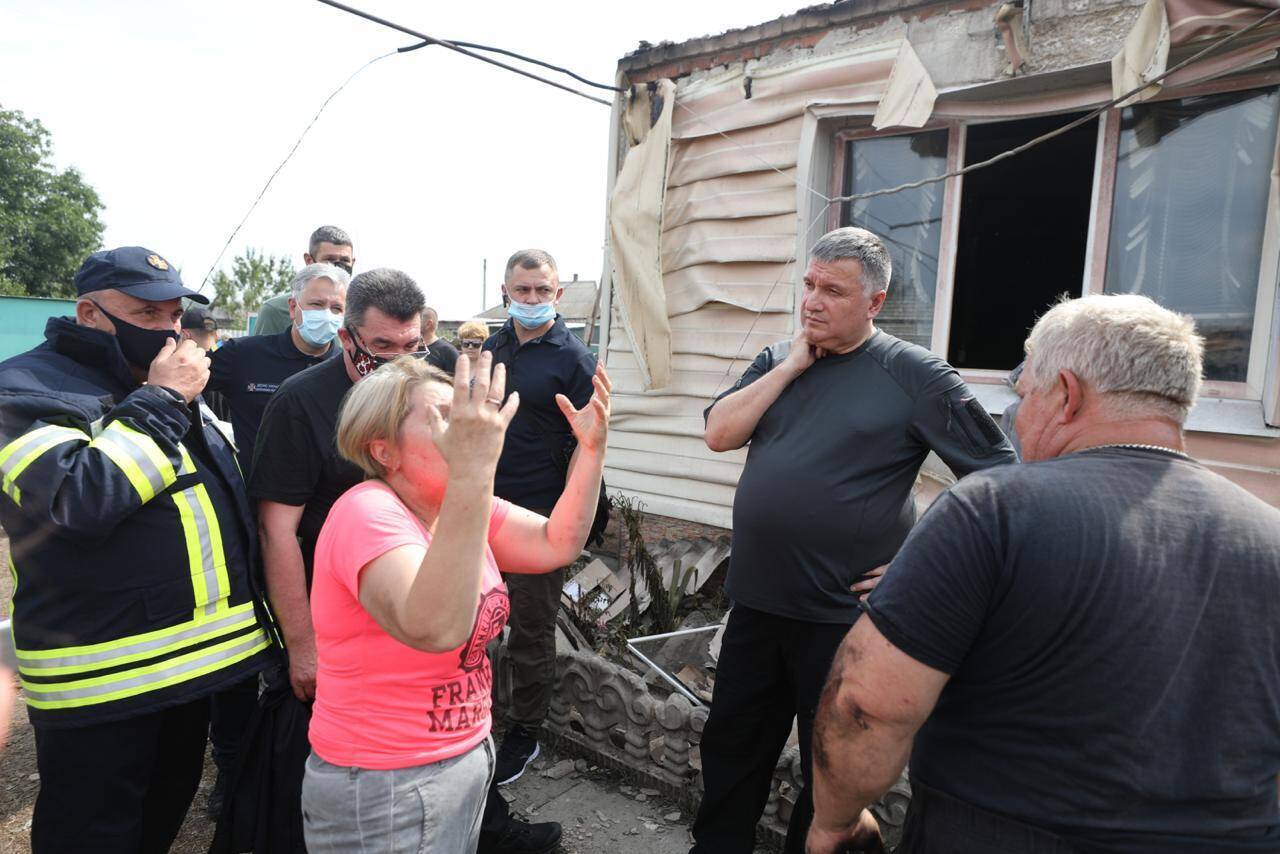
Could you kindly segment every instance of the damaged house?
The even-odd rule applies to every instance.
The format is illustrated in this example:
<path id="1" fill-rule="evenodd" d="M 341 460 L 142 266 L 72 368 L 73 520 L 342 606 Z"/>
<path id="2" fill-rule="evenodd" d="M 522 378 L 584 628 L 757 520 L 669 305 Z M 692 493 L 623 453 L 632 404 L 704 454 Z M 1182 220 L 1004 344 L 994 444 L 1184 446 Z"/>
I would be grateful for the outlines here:
<path id="1" fill-rule="evenodd" d="M 634 497 L 677 527 L 731 527 L 733 495 L 746 451 L 714 454 L 703 445 L 703 409 L 735 380 L 765 345 L 792 336 L 807 250 L 826 230 L 858 224 L 884 236 L 894 258 L 894 276 L 878 327 L 947 357 L 996 417 L 1015 399 L 1006 381 L 1034 318 L 1061 294 L 1140 293 L 1194 317 L 1207 342 L 1206 384 L 1188 425 L 1191 454 L 1275 506 L 1280 504 L 1280 317 L 1277 304 L 1280 209 L 1277 121 L 1280 110 L 1280 18 L 1277 0 L 1019 0 L 854 0 L 807 9 L 761 25 L 677 44 L 647 45 L 619 60 L 611 167 L 609 243 L 601 306 L 601 347 L 616 385 L 606 478 L 611 490 Z M 925 504 L 950 480 L 944 465 L 931 458 L 918 494 Z M 1073 123 L 1067 130 L 984 169 L 952 174 Z M 1135 88 L 1138 94 L 1091 116 L 1097 108 Z M 833 203 L 905 184 L 911 189 Z"/>

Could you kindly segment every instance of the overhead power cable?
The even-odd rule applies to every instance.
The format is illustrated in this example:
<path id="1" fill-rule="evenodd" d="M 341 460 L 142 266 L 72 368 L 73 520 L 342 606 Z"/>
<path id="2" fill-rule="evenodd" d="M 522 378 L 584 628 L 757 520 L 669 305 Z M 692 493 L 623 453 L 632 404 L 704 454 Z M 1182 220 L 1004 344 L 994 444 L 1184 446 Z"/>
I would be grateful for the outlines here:
<path id="1" fill-rule="evenodd" d="M 626 88 L 611 85 L 590 80 L 569 69 L 515 52 L 503 48 L 464 41 L 449 39 L 450 43 L 459 47 L 502 54 L 564 74 L 589 86 L 601 89 L 620 93 L 627 92 Z M 425 41 L 399 49 L 400 52 L 407 52 L 430 46 L 432 42 Z"/>
<path id="2" fill-rule="evenodd" d="M 319 2 L 412 36 L 421 40 L 427 45 L 437 45 L 477 60 L 493 65 L 608 107 L 613 107 L 611 102 L 538 75 L 474 52 L 458 43 L 434 37 L 334 0 L 317 0 Z M 477 49 L 497 52 L 568 74 L 593 86 L 618 91 L 615 87 L 594 83 L 562 68 L 508 50 L 476 45 L 471 45 Z M 415 45 L 412 49 L 420 47 Z"/>

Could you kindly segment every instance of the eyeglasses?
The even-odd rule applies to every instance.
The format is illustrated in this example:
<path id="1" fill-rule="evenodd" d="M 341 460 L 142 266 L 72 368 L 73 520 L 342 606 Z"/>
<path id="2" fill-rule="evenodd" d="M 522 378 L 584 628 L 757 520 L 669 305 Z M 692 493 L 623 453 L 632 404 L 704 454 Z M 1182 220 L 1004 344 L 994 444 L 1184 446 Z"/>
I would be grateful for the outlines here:
<path id="1" fill-rule="evenodd" d="M 481 349 L 483 345 L 483 341 L 475 340 L 468 340 L 464 339 L 460 341 L 460 347 L 463 349 Z"/>

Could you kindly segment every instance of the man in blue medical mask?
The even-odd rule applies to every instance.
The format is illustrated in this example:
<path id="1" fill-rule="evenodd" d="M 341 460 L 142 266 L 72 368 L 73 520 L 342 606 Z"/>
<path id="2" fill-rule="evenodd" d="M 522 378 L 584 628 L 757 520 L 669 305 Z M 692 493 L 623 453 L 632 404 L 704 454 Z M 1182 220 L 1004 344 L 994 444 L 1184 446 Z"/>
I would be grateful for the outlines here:
<path id="1" fill-rule="evenodd" d="M 563 489 L 575 444 L 558 395 L 580 408 L 591 398 L 596 359 L 579 338 L 569 332 L 555 305 L 563 293 L 554 259 L 545 251 L 532 249 L 516 252 L 507 263 L 503 280 L 509 318 L 505 325 L 485 342 L 483 349 L 494 353 L 494 362 L 507 365 L 507 393 L 519 391 L 521 406 L 509 427 L 495 477 L 495 495 L 528 509 L 549 514 Z M 563 569 L 548 574 L 507 576 L 511 607 L 508 649 L 513 665 L 513 689 L 505 737 L 498 753 L 495 775 L 499 785 L 516 780 L 539 751 L 537 732 L 546 715 L 555 674 L 555 620 L 565 575 Z"/>
<path id="2" fill-rule="evenodd" d="M 341 327 L 350 275 L 341 268 L 324 262 L 306 265 L 292 280 L 288 305 L 291 324 L 284 331 L 271 335 L 237 337 L 229 340 L 211 354 L 212 364 L 209 389 L 223 393 L 229 401 L 239 460 L 247 481 L 258 431 L 268 400 L 286 379 L 340 352 L 341 348 L 335 344 L 337 330 Z"/>

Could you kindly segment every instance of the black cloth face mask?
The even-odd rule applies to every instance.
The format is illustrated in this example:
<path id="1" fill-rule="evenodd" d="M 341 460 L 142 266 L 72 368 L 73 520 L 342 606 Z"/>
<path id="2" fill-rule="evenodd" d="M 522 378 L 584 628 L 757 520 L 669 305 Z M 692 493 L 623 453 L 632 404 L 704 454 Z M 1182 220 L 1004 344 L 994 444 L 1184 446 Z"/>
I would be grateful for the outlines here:
<path id="1" fill-rule="evenodd" d="M 388 356 L 376 355 L 365 349 L 361 344 L 359 335 L 352 327 L 346 326 L 355 352 L 349 354 L 353 365 L 358 375 L 363 378 L 382 366 L 404 355 L 419 359 L 426 358 L 430 351 L 425 349 L 394 356 Z"/>
<path id="2" fill-rule="evenodd" d="M 112 314 L 95 301 L 89 300 L 115 325 L 115 337 L 126 360 L 133 366 L 143 370 L 148 369 L 167 341 L 172 340 L 177 343 L 181 340 L 181 333 L 171 330 L 157 330 L 147 329 L 128 322 Z"/>

